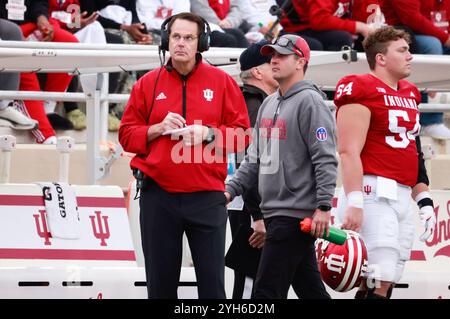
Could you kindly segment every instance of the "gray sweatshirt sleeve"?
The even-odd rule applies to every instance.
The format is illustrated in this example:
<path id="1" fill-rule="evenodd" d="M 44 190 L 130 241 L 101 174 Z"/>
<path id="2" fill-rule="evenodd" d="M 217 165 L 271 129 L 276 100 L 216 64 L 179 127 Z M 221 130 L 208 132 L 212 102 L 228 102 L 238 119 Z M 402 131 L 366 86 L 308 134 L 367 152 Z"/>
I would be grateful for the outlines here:
<path id="1" fill-rule="evenodd" d="M 213 9 L 209 6 L 208 0 L 191 0 L 191 12 L 196 14 L 204 18 L 207 22 L 217 24 L 221 21 L 220 20 L 217 16 Z"/>
<path id="2" fill-rule="evenodd" d="M 305 106 L 299 114 L 299 120 L 301 133 L 308 147 L 314 169 L 316 181 L 316 188 L 317 206 L 322 205 L 327 205 L 332 206 L 332 201 L 335 191 L 337 174 L 336 141 L 336 128 L 334 118 L 330 109 L 319 95 L 313 92 L 308 92 L 303 101 Z M 326 133 L 326 140 L 324 138 Z"/>

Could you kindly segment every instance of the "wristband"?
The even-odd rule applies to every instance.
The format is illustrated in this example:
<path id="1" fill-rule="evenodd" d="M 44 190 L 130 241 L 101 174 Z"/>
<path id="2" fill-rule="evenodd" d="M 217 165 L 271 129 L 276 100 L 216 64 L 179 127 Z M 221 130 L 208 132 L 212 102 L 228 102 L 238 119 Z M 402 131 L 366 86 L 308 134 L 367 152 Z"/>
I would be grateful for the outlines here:
<path id="1" fill-rule="evenodd" d="M 351 206 L 357 208 L 363 209 L 363 204 L 364 200 L 363 197 L 363 193 L 360 191 L 353 191 L 347 194 L 347 206 Z"/>
<path id="2" fill-rule="evenodd" d="M 424 207 L 425 206 L 429 206 L 434 207 L 434 205 L 431 195 L 428 191 L 423 191 L 416 196 L 415 200 L 419 207 L 420 208 Z"/>

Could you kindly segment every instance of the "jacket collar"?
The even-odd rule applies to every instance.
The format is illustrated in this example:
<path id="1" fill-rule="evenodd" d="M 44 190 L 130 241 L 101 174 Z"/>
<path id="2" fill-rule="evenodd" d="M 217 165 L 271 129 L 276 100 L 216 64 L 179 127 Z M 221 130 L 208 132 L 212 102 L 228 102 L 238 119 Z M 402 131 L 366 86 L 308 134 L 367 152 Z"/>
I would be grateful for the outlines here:
<path id="1" fill-rule="evenodd" d="M 199 53 L 197 53 L 195 59 L 196 57 L 196 62 L 193 69 L 192 69 L 190 73 L 189 73 L 185 76 L 186 78 L 189 77 L 196 72 L 196 71 L 203 62 L 203 59 L 201 54 Z M 166 70 L 169 70 L 170 69 L 174 71 L 181 76 L 175 68 L 173 68 L 172 59 L 170 57 L 165 66 Z"/>

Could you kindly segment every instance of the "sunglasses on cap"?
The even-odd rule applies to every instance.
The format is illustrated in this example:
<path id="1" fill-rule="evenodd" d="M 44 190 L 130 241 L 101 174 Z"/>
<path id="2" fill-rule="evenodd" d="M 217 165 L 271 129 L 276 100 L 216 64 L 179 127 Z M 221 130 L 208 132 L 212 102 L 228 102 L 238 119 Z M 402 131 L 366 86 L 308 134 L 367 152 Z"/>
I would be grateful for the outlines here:
<path id="1" fill-rule="evenodd" d="M 304 52 L 299 48 L 298 48 L 292 40 L 288 38 L 284 37 L 280 37 L 273 40 L 272 44 L 277 45 L 281 47 L 289 48 L 289 45 L 291 45 L 294 50 L 293 51 L 294 53 L 304 58 L 305 56 Z M 295 48 L 300 54 L 301 52 L 301 56 L 296 52 L 295 53 Z"/>

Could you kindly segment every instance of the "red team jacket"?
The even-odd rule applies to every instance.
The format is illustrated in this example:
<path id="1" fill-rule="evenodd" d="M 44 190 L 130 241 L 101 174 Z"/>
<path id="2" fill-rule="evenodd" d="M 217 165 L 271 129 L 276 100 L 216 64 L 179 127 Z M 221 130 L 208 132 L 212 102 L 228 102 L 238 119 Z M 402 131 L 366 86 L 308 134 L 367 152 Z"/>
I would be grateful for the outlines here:
<path id="1" fill-rule="evenodd" d="M 234 139 L 223 140 L 218 136 L 213 144 L 220 148 L 222 152 L 220 161 L 209 163 L 189 163 L 172 154 L 172 152 L 185 156 L 192 162 L 199 153 L 201 159 L 205 144 L 195 147 L 185 147 L 181 150 L 173 147 L 179 142 L 169 136 L 161 136 L 147 144 L 147 131 L 150 125 L 160 123 L 169 112 L 183 114 L 182 107 L 183 100 L 186 100 L 186 124 L 190 125 L 197 121 L 201 120 L 203 125 L 220 129 L 224 136 L 227 128 L 241 128 L 242 132 L 250 127 L 244 98 L 236 82 L 227 74 L 221 70 L 200 61 L 184 82 L 175 69 L 170 71 L 163 67 L 158 79 L 159 68 L 149 72 L 137 81 L 133 88 L 121 122 L 119 133 L 119 141 L 125 150 L 136 154 L 130 164 L 132 168 L 138 168 L 153 179 L 167 192 L 224 191 L 224 183 L 227 173 L 226 153 L 243 151 L 248 144 L 249 138 L 245 138 L 245 144 L 238 145 Z M 152 104 L 151 116 L 147 124 L 147 118 Z"/>
<path id="2" fill-rule="evenodd" d="M 380 176 L 396 180 L 398 183 L 412 187 L 416 184 L 418 171 L 418 155 L 416 147 L 415 137 L 420 131 L 418 105 L 421 100 L 420 93 L 415 85 L 405 80 L 399 80 L 398 90 L 393 89 L 376 77 L 370 74 L 363 75 L 350 75 L 341 79 L 337 85 L 334 101 L 338 112 L 342 105 L 351 104 L 361 104 L 367 107 L 371 113 L 371 118 L 366 140 L 361 156 L 364 174 Z"/>
<path id="3" fill-rule="evenodd" d="M 386 22 L 390 25 L 398 25 L 402 24 L 411 28 L 415 33 L 434 36 L 439 39 L 442 43 L 446 42 L 449 36 L 448 31 L 450 30 L 447 24 L 447 29 L 437 27 L 433 22 L 433 17 L 439 11 L 442 17 L 443 12 L 446 16 L 446 21 L 448 22 L 450 18 L 450 0 L 381 0 L 381 9 L 385 16 Z"/>
<path id="4" fill-rule="evenodd" d="M 292 2 L 292 8 L 287 10 L 286 14 L 282 16 L 281 24 L 286 32 L 297 32 L 309 29 L 318 31 L 333 30 L 340 30 L 355 33 L 356 29 L 356 21 L 360 21 L 366 23 L 368 18 L 374 11 L 374 5 L 378 5 L 379 0 L 361 0 L 357 1 L 351 0 L 298 0 Z"/>

